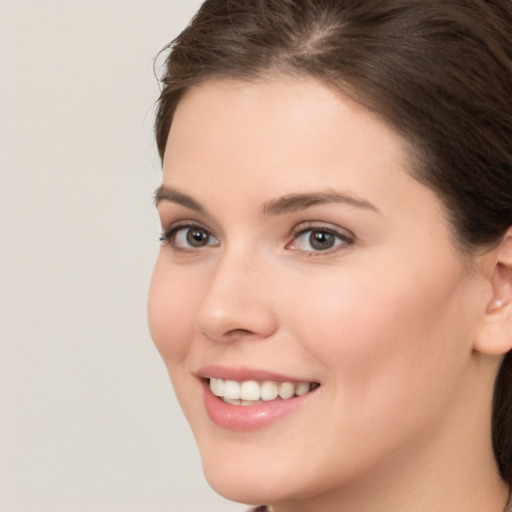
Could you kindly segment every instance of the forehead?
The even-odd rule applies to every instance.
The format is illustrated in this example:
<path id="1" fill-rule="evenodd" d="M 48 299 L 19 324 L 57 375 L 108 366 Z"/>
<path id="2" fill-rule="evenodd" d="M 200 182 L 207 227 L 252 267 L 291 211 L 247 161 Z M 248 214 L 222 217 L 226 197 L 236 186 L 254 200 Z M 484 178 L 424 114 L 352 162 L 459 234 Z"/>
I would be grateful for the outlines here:
<path id="1" fill-rule="evenodd" d="M 450 246 L 449 250 L 458 253 L 451 226 L 441 201 L 434 191 L 413 177 L 408 143 L 396 132 L 374 114 L 343 94 L 313 79 L 298 79 L 287 77 L 276 77 L 270 80 L 247 82 L 228 80 L 208 81 L 188 91 L 177 107 L 168 139 L 164 160 L 163 185 L 174 189 L 192 198 L 208 211 L 225 220 L 256 218 L 268 202 L 284 196 L 323 192 L 342 194 L 372 205 L 381 215 L 379 229 L 386 231 L 388 237 L 403 236 L 404 243 L 412 243 L 410 232 L 420 229 L 424 234 Z"/>
<path id="2" fill-rule="evenodd" d="M 299 179 L 307 170 L 310 178 L 314 175 L 320 180 L 331 176 L 334 165 L 344 179 L 360 177 L 364 168 L 382 169 L 380 174 L 383 179 L 385 165 L 389 164 L 396 170 L 407 171 L 410 165 L 406 157 L 406 143 L 399 135 L 354 101 L 315 80 L 306 78 L 274 77 L 273 79 L 254 82 L 223 80 L 208 81 L 189 90 L 176 109 L 167 144 L 164 160 L 164 179 L 193 179 L 197 173 L 204 173 L 206 164 L 211 173 L 224 169 L 235 169 L 246 177 L 250 174 L 269 179 L 266 170 L 272 170 L 273 179 Z"/>

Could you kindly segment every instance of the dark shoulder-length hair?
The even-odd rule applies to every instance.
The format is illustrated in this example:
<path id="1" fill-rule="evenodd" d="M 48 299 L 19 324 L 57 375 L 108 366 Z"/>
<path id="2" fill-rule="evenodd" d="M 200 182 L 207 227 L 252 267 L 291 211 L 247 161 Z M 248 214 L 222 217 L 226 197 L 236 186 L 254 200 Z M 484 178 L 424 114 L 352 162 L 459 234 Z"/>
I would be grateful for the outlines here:
<path id="1" fill-rule="evenodd" d="M 207 0 L 189 25 L 167 48 L 155 126 L 157 145 L 162 159 L 175 108 L 183 95 L 190 87 L 212 78 L 232 78 L 251 81 L 275 73 L 314 77 L 337 88 L 375 113 L 408 141 L 411 148 L 412 175 L 435 191 L 441 199 L 451 224 L 455 240 L 467 254 L 498 242 L 512 223 L 512 0 Z M 512 482 L 512 356 L 510 352 L 505 357 L 496 380 L 492 419 L 493 446 L 500 473 L 505 480 Z"/>

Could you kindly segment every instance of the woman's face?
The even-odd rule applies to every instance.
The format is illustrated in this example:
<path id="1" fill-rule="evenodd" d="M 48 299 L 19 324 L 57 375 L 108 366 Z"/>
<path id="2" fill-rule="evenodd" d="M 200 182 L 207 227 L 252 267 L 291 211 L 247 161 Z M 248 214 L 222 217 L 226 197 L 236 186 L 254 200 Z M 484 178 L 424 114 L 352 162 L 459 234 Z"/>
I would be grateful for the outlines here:
<path id="1" fill-rule="evenodd" d="M 156 195 L 164 238 L 153 275 L 149 304 L 150 329 L 199 446 L 207 478 L 215 489 L 228 498 L 245 502 L 286 502 L 334 493 L 344 486 L 387 474 L 435 449 L 441 454 L 471 405 L 469 380 L 476 311 L 481 305 L 480 290 L 452 241 L 443 210 L 435 193 L 410 176 L 405 143 L 397 134 L 353 101 L 311 79 L 278 78 L 248 84 L 227 80 L 209 81 L 189 91 L 178 105 L 166 148 L 162 186 Z"/>

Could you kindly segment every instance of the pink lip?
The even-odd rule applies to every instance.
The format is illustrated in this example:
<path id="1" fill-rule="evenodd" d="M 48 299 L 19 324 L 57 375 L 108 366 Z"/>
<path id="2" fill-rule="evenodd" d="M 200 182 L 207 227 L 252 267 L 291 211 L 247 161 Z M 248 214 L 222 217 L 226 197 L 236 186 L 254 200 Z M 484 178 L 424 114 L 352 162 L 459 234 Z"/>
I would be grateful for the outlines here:
<path id="1" fill-rule="evenodd" d="M 285 400 L 278 399 L 249 406 L 240 406 L 228 404 L 211 392 L 207 378 L 217 378 L 241 381 L 254 380 L 261 382 L 267 380 L 295 382 L 307 382 L 307 380 L 287 377 L 270 372 L 243 368 L 228 368 L 212 366 L 200 369 L 196 374 L 201 379 L 205 408 L 210 419 L 218 426 L 225 429 L 243 431 L 247 431 L 259 429 L 269 426 L 280 419 L 305 406 L 316 390 L 304 395 Z"/>
<path id="2" fill-rule="evenodd" d="M 240 382 L 250 380 L 261 382 L 268 380 L 279 382 L 291 382 L 295 383 L 304 382 L 311 382 L 311 379 L 303 379 L 287 376 L 264 370 L 256 369 L 252 369 L 240 366 L 241 367 L 231 367 L 215 366 L 209 366 L 201 367 L 196 373 L 197 377 L 205 379 L 210 378 L 216 378 L 226 380 L 234 380 Z"/>

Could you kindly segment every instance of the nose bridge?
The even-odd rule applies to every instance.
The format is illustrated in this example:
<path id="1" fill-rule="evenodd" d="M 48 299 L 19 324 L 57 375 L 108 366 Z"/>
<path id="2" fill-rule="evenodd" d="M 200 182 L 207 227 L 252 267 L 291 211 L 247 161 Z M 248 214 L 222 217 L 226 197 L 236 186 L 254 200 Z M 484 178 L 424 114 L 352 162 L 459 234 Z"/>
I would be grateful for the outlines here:
<path id="1" fill-rule="evenodd" d="M 271 301 L 273 285 L 267 262 L 255 252 L 235 250 L 223 252 L 212 267 L 211 274 L 198 306 L 195 317 L 195 329 L 211 339 L 217 341 L 228 341 L 239 337 L 264 338 L 269 336 L 276 330 L 276 323 Z"/>

